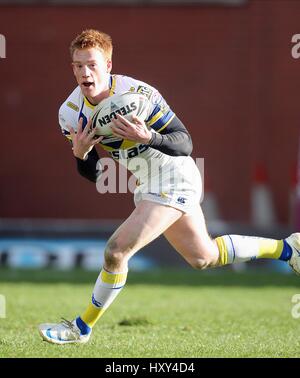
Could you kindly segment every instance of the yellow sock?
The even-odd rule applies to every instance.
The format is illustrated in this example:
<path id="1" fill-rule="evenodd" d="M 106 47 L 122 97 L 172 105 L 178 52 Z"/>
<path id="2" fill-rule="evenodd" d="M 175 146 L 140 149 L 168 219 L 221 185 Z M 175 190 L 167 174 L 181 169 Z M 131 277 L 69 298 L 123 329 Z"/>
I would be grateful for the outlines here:
<path id="1" fill-rule="evenodd" d="M 219 251 L 219 258 L 218 265 L 220 265 L 222 266 L 227 264 L 228 262 L 228 253 L 225 242 L 223 238 L 224 237 L 217 237 L 215 240 L 217 244 Z"/>
<path id="2" fill-rule="evenodd" d="M 80 316 L 81 318 L 84 322 L 86 324 L 90 327 L 92 328 L 99 319 L 103 314 L 105 311 L 105 309 L 100 309 L 96 307 L 92 304 L 89 304 L 84 313 Z"/>
<path id="3" fill-rule="evenodd" d="M 279 259 L 283 249 L 283 240 L 268 239 L 260 238 L 259 241 L 259 245 L 258 258 L 264 258 Z"/>
<path id="4" fill-rule="evenodd" d="M 92 328 L 99 319 L 114 300 L 120 292 L 125 285 L 127 276 L 127 272 L 120 272 L 116 273 L 107 271 L 103 268 L 97 280 L 93 291 L 92 298 L 92 303 L 90 303 L 84 312 L 80 317 L 86 325 Z"/>
<path id="5" fill-rule="evenodd" d="M 223 265 L 230 264 L 234 262 L 241 262 L 253 260 L 260 258 L 280 259 L 286 261 L 291 257 L 291 247 L 283 240 L 278 240 L 259 237 L 234 235 L 224 235 L 215 239 L 219 250 L 219 265 Z"/>

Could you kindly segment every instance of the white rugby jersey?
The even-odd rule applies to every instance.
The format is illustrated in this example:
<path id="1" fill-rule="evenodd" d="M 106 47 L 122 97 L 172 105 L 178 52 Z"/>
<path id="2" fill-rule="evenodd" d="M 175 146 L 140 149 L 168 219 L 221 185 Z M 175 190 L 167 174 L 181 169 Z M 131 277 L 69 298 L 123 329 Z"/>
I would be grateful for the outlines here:
<path id="1" fill-rule="evenodd" d="M 158 133 L 165 129 L 175 116 L 175 115 L 159 92 L 153 87 L 143 82 L 127 76 L 114 74 L 110 78 L 110 97 L 114 94 L 121 94 L 129 91 L 141 93 L 147 96 L 151 101 L 152 110 L 147 120 L 145 120 L 146 125 Z M 146 145 L 123 139 L 114 136 L 104 137 L 99 144 L 104 150 L 108 151 L 111 156 L 131 171 L 129 161 L 135 157 L 140 156 L 147 160 L 157 158 L 160 162 L 160 166 L 168 165 L 174 158 L 159 151 Z M 62 132 L 70 140 L 70 134 L 66 126 L 69 125 L 76 131 L 79 119 L 83 117 L 83 125 L 85 126 L 88 120 L 92 115 L 95 106 L 90 103 L 87 98 L 83 95 L 78 85 L 62 105 L 59 110 L 59 122 Z M 137 177 L 137 171 L 133 172 Z"/>

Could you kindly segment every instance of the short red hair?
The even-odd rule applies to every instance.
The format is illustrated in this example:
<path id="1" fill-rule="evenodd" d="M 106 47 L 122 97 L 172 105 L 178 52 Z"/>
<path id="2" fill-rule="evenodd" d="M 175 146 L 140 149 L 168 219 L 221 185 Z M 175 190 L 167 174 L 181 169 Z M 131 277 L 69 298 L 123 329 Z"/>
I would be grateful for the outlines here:
<path id="1" fill-rule="evenodd" d="M 77 36 L 71 43 L 70 48 L 71 58 L 73 59 L 74 50 L 79 49 L 96 48 L 102 51 L 107 59 L 112 59 L 112 50 L 113 52 L 112 38 L 108 34 L 92 29 L 87 29 Z"/>

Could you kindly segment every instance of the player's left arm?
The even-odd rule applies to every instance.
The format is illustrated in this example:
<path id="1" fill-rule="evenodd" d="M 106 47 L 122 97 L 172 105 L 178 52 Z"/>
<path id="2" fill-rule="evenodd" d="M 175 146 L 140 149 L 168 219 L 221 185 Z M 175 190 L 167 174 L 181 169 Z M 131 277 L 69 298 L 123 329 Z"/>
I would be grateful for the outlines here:
<path id="1" fill-rule="evenodd" d="M 136 117 L 130 122 L 120 115 L 117 115 L 117 120 L 115 120 L 112 129 L 113 133 L 120 138 L 138 142 L 143 144 L 147 144 L 156 149 L 168 155 L 175 156 L 187 156 L 191 154 L 193 148 L 191 136 L 184 125 L 171 109 L 160 93 L 154 88 L 144 83 L 139 82 L 137 92 L 147 96 L 149 100 L 149 114 L 147 118 L 144 122 Z"/>
<path id="2" fill-rule="evenodd" d="M 113 120 L 115 126 L 112 126 L 112 130 L 115 135 L 121 138 L 138 142 L 143 144 L 147 144 L 156 149 L 168 155 L 175 156 L 190 156 L 193 147 L 191 137 L 189 133 L 183 124 L 175 114 L 165 127 L 161 127 L 161 130 L 157 131 L 154 129 L 149 129 L 144 122 L 136 117 L 133 117 L 132 122 L 129 121 L 120 115 L 118 114 L 116 120 Z"/>
<path id="3" fill-rule="evenodd" d="M 152 131 L 151 139 L 148 144 L 152 147 L 168 155 L 175 156 L 189 156 L 192 152 L 193 146 L 191 137 L 189 133 L 184 125 L 177 116 L 174 116 L 166 128 L 165 128 L 159 132 Z"/>

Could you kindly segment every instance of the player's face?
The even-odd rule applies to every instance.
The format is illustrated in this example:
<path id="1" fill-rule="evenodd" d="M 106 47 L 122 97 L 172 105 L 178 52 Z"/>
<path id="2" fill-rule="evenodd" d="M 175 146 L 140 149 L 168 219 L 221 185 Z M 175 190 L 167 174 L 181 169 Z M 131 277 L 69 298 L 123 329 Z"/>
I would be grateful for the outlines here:
<path id="1" fill-rule="evenodd" d="M 74 51 L 72 65 L 74 74 L 83 94 L 90 100 L 94 103 L 99 102 L 103 93 L 109 89 L 109 80 L 111 68 L 112 67 L 111 60 L 108 60 L 100 50 L 95 48 L 90 48 L 86 49 L 78 49 Z"/>

